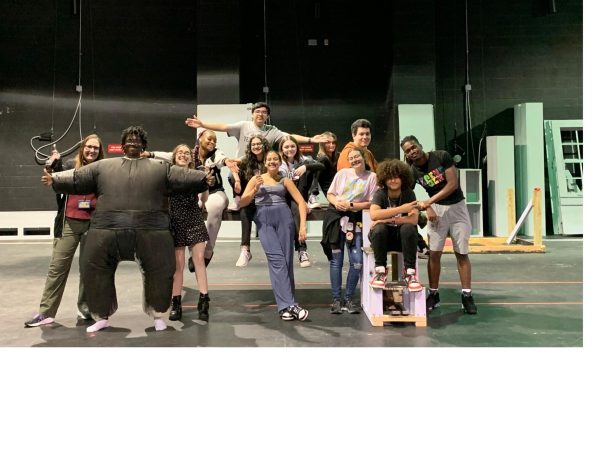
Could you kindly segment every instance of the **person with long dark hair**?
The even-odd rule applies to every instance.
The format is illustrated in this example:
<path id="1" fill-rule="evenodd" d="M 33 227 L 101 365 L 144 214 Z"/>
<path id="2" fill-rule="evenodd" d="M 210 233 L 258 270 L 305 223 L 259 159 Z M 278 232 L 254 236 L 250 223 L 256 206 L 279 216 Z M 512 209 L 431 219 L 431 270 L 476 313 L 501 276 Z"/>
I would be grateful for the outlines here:
<path id="1" fill-rule="evenodd" d="M 304 200 L 307 201 L 309 196 L 309 190 L 314 174 L 323 169 L 323 165 L 315 161 L 311 158 L 306 157 L 299 152 L 297 140 L 292 136 L 287 136 L 278 143 L 282 163 L 279 170 L 281 175 L 291 179 L 299 190 Z M 311 263 L 307 248 L 306 241 L 299 241 L 296 236 L 295 243 L 295 248 L 298 253 L 298 260 L 301 267 L 310 267 Z M 289 204 L 295 221 L 297 232 L 300 222 L 300 215 L 298 206 L 295 201 L 289 199 Z"/>
<path id="2" fill-rule="evenodd" d="M 268 141 L 261 134 L 251 136 L 246 149 L 246 153 L 239 165 L 239 169 L 237 173 L 232 172 L 229 177 L 229 181 L 232 186 L 234 194 L 241 196 L 251 178 L 264 172 L 264 157 L 266 153 L 270 148 Z M 246 267 L 252 258 L 250 250 L 250 245 L 252 222 L 256 213 L 256 207 L 254 201 L 250 201 L 243 206 L 240 204 L 240 215 L 242 236 L 241 237 L 241 250 L 240 255 L 236 263 L 236 267 Z"/>
<path id="3" fill-rule="evenodd" d="M 291 211 L 286 200 L 286 195 L 290 195 L 298 205 L 300 213 L 299 238 L 300 242 L 306 239 L 306 217 L 307 211 L 305 203 L 300 193 L 291 179 L 280 175 L 279 170 L 281 163 L 281 158 L 278 152 L 274 150 L 268 150 L 265 156 L 265 162 L 266 172 L 254 176 L 250 179 L 242 196 L 240 203 L 242 207 L 254 201 L 256 205 L 255 221 L 260 241 L 267 258 L 270 278 L 280 318 L 287 321 L 294 320 L 305 320 L 308 316 L 308 311 L 297 304 L 295 300 L 294 265 L 293 266 L 295 226 Z"/>

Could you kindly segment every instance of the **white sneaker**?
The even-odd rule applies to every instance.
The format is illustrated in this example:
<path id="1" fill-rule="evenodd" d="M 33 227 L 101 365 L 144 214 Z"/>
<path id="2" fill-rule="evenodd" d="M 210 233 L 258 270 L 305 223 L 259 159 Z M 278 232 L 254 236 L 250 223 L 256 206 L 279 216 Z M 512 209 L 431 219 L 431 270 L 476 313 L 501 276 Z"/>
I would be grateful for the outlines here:
<path id="1" fill-rule="evenodd" d="M 229 210 L 227 211 L 239 211 L 240 209 L 240 204 L 239 206 L 240 201 L 240 197 L 236 195 L 234 198 L 233 204 L 230 204 L 227 209 Z"/>
<path id="2" fill-rule="evenodd" d="M 305 251 L 299 251 L 298 254 L 299 261 L 300 263 L 300 267 L 304 268 L 312 266 L 311 265 L 311 264 L 308 253 Z"/>
<path id="3" fill-rule="evenodd" d="M 321 208 L 321 205 L 319 201 L 318 200 L 318 196 L 312 194 L 309 196 L 308 203 L 308 207 L 312 209 L 316 209 Z"/>
<path id="4" fill-rule="evenodd" d="M 252 258 L 252 256 L 249 250 L 242 249 L 242 250 L 236 264 L 237 267 L 246 267 Z"/>
<path id="5" fill-rule="evenodd" d="M 418 292 L 422 290 L 423 288 L 421 284 L 417 279 L 416 277 L 416 273 L 415 269 L 411 268 L 407 268 L 405 272 L 405 278 L 409 292 Z"/>

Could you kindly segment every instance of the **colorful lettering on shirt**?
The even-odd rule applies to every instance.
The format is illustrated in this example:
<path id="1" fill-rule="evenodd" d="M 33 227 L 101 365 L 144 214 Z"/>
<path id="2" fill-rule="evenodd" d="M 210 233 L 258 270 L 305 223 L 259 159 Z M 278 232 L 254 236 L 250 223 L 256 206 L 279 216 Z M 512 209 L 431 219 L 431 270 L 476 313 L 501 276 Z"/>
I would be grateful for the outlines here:
<path id="1" fill-rule="evenodd" d="M 434 169 L 428 173 L 418 179 L 419 184 L 425 186 L 432 187 L 446 181 L 444 174 L 444 166 L 440 166 Z"/>

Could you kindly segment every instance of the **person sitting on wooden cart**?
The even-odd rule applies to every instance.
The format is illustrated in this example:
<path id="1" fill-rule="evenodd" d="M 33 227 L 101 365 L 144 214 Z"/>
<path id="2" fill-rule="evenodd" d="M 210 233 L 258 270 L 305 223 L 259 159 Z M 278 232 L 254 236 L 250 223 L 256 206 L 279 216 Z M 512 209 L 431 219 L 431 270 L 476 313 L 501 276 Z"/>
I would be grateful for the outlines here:
<path id="1" fill-rule="evenodd" d="M 409 165 L 397 159 L 381 161 L 377 169 L 377 182 L 380 188 L 374 194 L 369 211 L 372 221 L 369 237 L 375 257 L 375 274 L 368 284 L 373 288 L 380 289 L 385 287 L 387 276 L 387 251 L 401 251 L 403 255 L 404 267 L 404 276 L 409 292 L 420 292 L 423 288 L 416 275 L 417 249 L 418 236 L 417 225 L 419 215 L 415 193 L 411 188 L 412 184 L 412 179 Z"/>

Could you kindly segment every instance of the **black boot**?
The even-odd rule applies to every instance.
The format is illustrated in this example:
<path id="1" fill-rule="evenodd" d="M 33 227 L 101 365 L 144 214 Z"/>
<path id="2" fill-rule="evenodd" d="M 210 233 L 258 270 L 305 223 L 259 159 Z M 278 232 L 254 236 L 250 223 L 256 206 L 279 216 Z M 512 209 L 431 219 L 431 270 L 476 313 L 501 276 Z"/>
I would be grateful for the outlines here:
<path id="1" fill-rule="evenodd" d="M 181 295 L 177 295 L 179 296 L 173 296 L 171 302 L 171 311 L 169 315 L 169 320 L 172 321 L 177 321 L 181 320 L 182 314 Z"/>
<path id="2" fill-rule="evenodd" d="M 210 301 L 208 293 L 204 294 L 200 293 L 199 300 L 197 308 L 199 313 L 198 316 L 199 320 L 208 321 L 209 319 L 209 301 Z"/>

